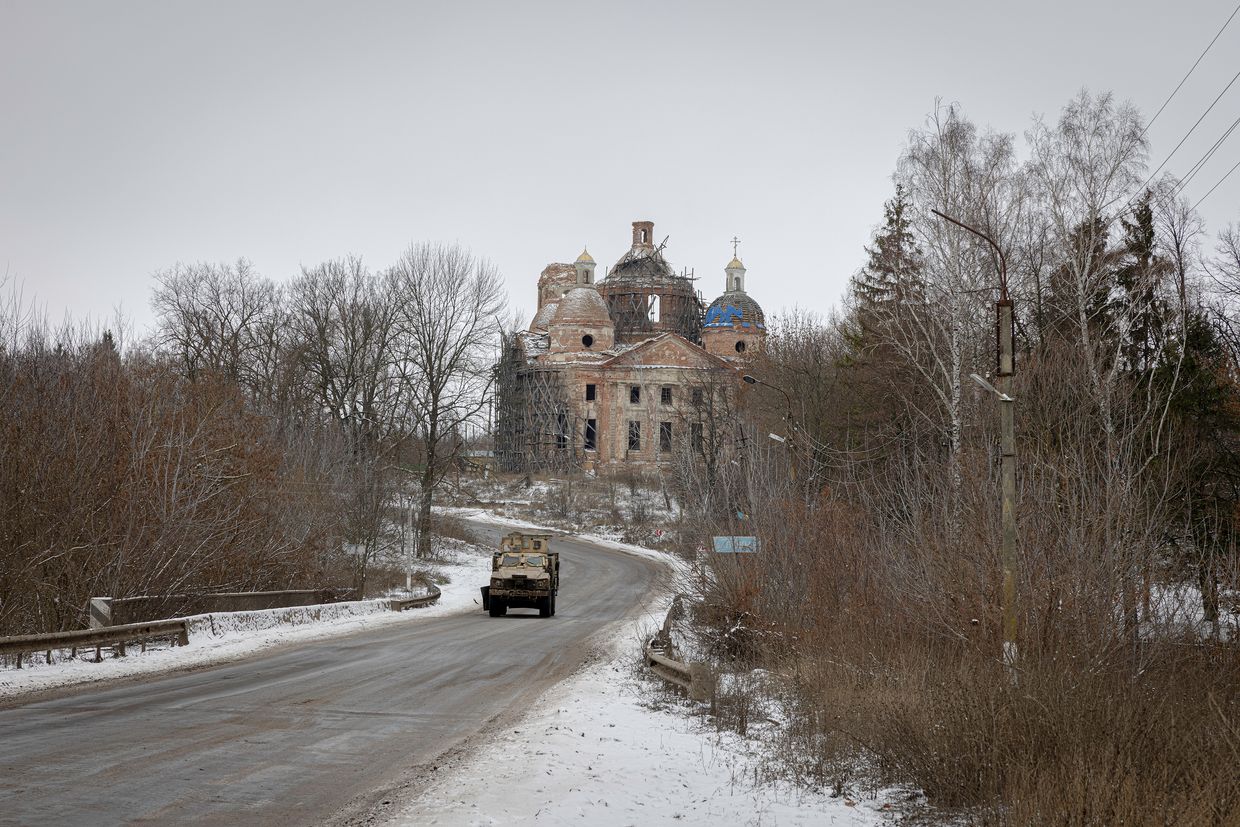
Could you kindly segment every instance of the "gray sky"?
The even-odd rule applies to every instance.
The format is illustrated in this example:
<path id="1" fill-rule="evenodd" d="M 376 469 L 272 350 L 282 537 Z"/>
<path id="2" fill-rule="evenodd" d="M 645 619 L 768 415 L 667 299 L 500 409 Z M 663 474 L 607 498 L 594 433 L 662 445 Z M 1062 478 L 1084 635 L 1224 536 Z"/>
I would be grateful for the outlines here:
<path id="1" fill-rule="evenodd" d="M 602 268 L 628 249 L 630 221 L 652 219 L 673 266 L 695 268 L 707 301 L 720 292 L 733 234 L 741 236 L 749 290 L 769 312 L 797 305 L 825 311 L 837 302 L 891 191 L 890 175 L 908 129 L 921 125 L 938 97 L 957 102 L 977 124 L 1020 133 L 1036 112 L 1052 118 L 1078 89 L 1112 90 L 1151 117 L 1234 7 L 1234 2 L 847 2 L 300 2 L 0 2 L 0 265 L 53 315 L 107 317 L 118 306 L 145 327 L 152 273 L 180 261 L 251 259 L 263 274 L 282 280 L 321 260 L 354 252 L 381 270 L 412 240 L 459 241 L 500 265 L 515 305 L 533 309 L 536 275 L 549 260 L 571 261 L 586 242 Z M 1150 131 L 1156 166 L 1240 66 L 1239 16 Z M 1240 111 L 1238 82 L 1167 167 L 1184 172 Z M 1240 217 L 1240 170 L 1201 206 L 1211 232 Z M 1240 157 L 1240 135 L 1234 135 L 1187 191 L 1195 201 Z"/>

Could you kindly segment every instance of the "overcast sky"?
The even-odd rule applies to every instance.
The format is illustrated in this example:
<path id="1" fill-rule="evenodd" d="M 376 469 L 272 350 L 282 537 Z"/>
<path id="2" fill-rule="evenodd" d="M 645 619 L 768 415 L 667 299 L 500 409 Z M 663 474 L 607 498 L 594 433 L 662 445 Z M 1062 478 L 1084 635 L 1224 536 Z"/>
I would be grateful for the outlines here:
<path id="1" fill-rule="evenodd" d="M 721 291 L 732 235 L 740 235 L 750 291 L 769 312 L 796 305 L 826 311 L 838 301 L 892 189 L 890 175 L 908 130 L 921 125 L 938 97 L 957 102 L 977 124 L 1020 133 L 1035 112 L 1053 117 L 1080 87 L 1113 91 L 1152 116 L 1235 6 L 1234 1 L 1054 2 L 536 2 L 60 2 L 0 0 L 0 267 L 53 315 L 105 317 L 118 307 L 145 327 L 152 273 L 182 261 L 250 259 L 266 276 L 288 280 L 304 265 L 353 252 L 381 270 L 414 240 L 459 242 L 498 263 L 516 306 L 533 310 L 536 276 L 548 261 L 572 261 L 585 243 L 605 267 L 628 249 L 631 220 L 651 219 L 673 266 L 694 268 L 707 302 Z M 1239 16 L 1149 132 L 1156 165 L 1240 67 Z M 1185 171 L 1240 112 L 1238 82 L 1168 166 Z M 1240 217 L 1240 170 L 1201 206 L 1211 232 Z M 1240 157 L 1237 133 L 1187 190 L 1195 201 Z"/>

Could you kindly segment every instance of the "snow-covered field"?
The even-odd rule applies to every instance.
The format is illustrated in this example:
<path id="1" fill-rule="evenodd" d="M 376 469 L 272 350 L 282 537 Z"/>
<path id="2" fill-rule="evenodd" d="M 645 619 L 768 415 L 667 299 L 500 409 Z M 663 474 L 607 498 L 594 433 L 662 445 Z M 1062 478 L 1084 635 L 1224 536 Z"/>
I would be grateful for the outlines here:
<path id="1" fill-rule="evenodd" d="M 140 654 L 137 646 L 130 646 L 126 658 L 105 656 L 102 663 L 93 663 L 93 649 L 86 655 L 45 664 L 41 655 L 32 657 L 23 669 L 0 668 L 0 697 L 26 692 L 144 674 L 152 674 L 238 659 L 262 650 L 291 643 L 346 634 L 360 630 L 418 622 L 423 619 L 477 608 L 478 584 L 486 582 L 490 571 L 490 550 L 456 543 L 441 553 L 443 559 L 423 566 L 451 580 L 440 586 L 441 598 L 432 606 L 400 612 L 391 611 L 385 599 L 252 612 L 218 613 L 190 617 L 190 643 L 182 648 L 164 644 Z"/>

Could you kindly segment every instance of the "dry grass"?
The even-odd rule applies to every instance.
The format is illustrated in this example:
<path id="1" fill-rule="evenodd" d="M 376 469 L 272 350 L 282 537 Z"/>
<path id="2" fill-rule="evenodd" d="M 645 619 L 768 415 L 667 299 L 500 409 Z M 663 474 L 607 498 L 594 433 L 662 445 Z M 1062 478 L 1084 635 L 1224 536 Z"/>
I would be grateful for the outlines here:
<path id="1" fill-rule="evenodd" d="M 1118 664 L 1028 664 L 1014 685 L 998 664 L 958 650 L 928 647 L 919 652 L 906 640 L 868 658 L 805 657 L 792 666 L 796 713 L 784 746 L 801 774 L 819 783 L 839 784 L 840 766 L 871 755 L 882 782 L 915 783 L 938 806 L 965 813 L 970 823 L 985 825 L 1226 825 L 1240 823 L 1240 755 L 1236 727 L 1240 714 L 1236 690 L 1240 666 L 1235 650 L 1222 647 L 1170 647 L 1149 655 L 1150 667 L 1135 675 Z"/>
<path id="2" fill-rule="evenodd" d="M 1112 613 L 1099 610 L 1109 584 L 1090 581 L 1093 569 L 1058 570 L 1059 582 L 1073 577 L 1080 593 L 1096 597 L 1077 606 L 1057 599 L 1053 613 L 1029 600 L 1022 614 L 1022 657 L 1016 682 L 1000 663 L 993 600 L 976 563 L 989 552 L 926 540 L 916 547 L 874 542 L 847 506 L 825 505 L 760 528 L 771 540 L 754 559 L 718 561 L 703 586 L 695 619 L 702 628 L 701 641 L 719 662 L 738 668 L 761 666 L 783 677 L 789 718 L 773 762 L 801 782 L 849 793 L 892 783 L 923 789 L 935 812 L 978 825 L 1240 825 L 1240 646 L 1172 636 L 1168 632 L 1145 640 L 1136 652 Z M 719 710 L 732 727 L 744 727 L 747 711 L 733 702 Z"/>

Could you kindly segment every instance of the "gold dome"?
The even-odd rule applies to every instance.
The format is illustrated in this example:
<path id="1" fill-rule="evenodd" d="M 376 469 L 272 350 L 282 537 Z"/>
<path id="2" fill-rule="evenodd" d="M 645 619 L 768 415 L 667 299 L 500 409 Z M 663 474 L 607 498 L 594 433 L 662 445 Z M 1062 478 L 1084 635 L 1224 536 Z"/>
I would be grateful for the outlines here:
<path id="1" fill-rule="evenodd" d="M 577 257 L 576 262 L 594 264 L 595 262 L 592 256 L 588 253 L 588 249 L 583 248 L 583 252 Z"/>

